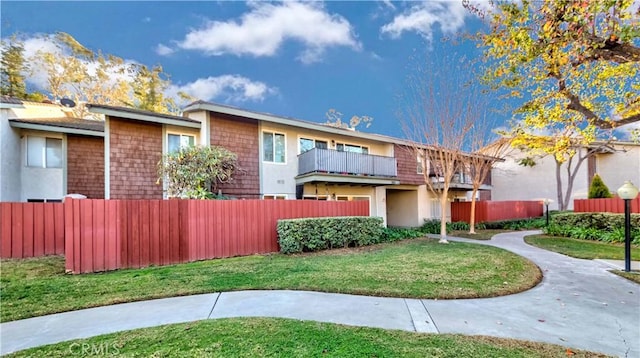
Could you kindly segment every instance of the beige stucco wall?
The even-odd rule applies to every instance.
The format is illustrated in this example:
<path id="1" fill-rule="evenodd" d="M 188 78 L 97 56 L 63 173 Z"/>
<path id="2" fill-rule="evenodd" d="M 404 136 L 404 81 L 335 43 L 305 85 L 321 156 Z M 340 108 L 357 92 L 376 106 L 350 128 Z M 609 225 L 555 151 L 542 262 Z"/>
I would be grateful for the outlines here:
<path id="1" fill-rule="evenodd" d="M 492 173 L 492 200 L 496 201 L 515 200 L 542 200 L 547 198 L 554 201 L 549 205 L 550 210 L 558 210 L 556 180 L 556 164 L 552 156 L 534 159 L 537 164 L 532 167 L 519 166 L 518 161 L 527 156 L 523 153 L 513 149 L 505 158 L 504 162 L 497 163 Z M 576 176 L 568 209 L 573 209 L 573 200 L 586 198 L 588 193 L 588 167 L 586 159 L 580 167 Z M 561 167 L 561 176 L 564 190 L 566 191 L 567 180 L 566 163 Z"/>
<path id="2" fill-rule="evenodd" d="M 615 193 L 619 187 L 623 185 L 625 181 L 630 180 L 636 187 L 640 186 L 640 145 L 623 145 L 616 146 L 617 152 L 610 154 L 600 154 L 596 156 L 596 173 L 598 173 L 610 190 Z"/>
<path id="3" fill-rule="evenodd" d="M 418 202 L 419 200 L 417 190 L 401 190 L 387 189 L 387 220 L 389 226 L 406 227 L 416 227 L 421 225 L 421 224 L 418 214 Z"/>
<path id="4" fill-rule="evenodd" d="M 11 127 L 8 120 L 10 109 L 0 109 L 0 201 L 11 201 L 16 202 L 21 200 L 21 191 L 20 174 L 21 164 L 20 155 L 21 149 L 20 134 L 19 130 Z"/>

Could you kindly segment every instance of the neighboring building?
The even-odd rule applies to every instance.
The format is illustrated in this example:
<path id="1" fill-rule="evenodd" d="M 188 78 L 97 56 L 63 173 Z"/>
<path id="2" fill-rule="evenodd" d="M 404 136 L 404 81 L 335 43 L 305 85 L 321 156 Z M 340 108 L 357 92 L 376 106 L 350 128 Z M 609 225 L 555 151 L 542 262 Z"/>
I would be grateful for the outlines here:
<path id="1" fill-rule="evenodd" d="M 552 210 L 558 210 L 556 182 L 556 164 L 553 156 L 538 157 L 532 158 L 536 165 L 530 166 L 519 165 L 520 159 L 527 158 L 527 154 L 516 149 L 511 149 L 507 155 L 504 162 L 497 163 L 492 173 L 493 190 L 491 195 L 493 200 L 542 200 L 546 198 L 553 200 L 549 207 Z M 589 157 L 583 161 L 575 177 L 568 209 L 573 209 L 573 199 L 587 199 L 590 184 L 593 177 L 597 172 L 613 194 L 628 179 L 637 186 L 640 185 L 640 143 L 622 142 L 613 142 L 605 145 L 601 143 L 594 143 L 592 148 L 600 148 L 597 153 Z M 561 168 L 562 187 L 566 190 L 568 177 L 565 163 Z M 580 155 L 584 155 L 588 149 L 582 147 Z"/>
<path id="2" fill-rule="evenodd" d="M 104 123 L 101 121 L 73 118 L 67 108 L 59 105 L 24 101 L 2 96 L 0 100 L 0 201 L 59 201 L 68 193 L 81 193 L 91 198 L 104 198 L 103 171 L 104 146 L 103 141 Z"/>
<path id="3" fill-rule="evenodd" d="M 165 196 L 162 184 L 157 184 L 157 165 L 163 154 L 185 145 L 215 145 L 222 146 L 237 154 L 239 169 L 232 182 L 220 186 L 223 194 L 238 198 L 333 200 L 369 200 L 371 215 L 383 217 L 386 223 L 393 226 L 420 226 L 424 220 L 441 216 L 439 202 L 426 188 L 421 168 L 409 143 L 400 139 L 292 119 L 199 101 L 187 106 L 182 117 L 106 105 L 87 105 L 91 113 L 104 115 L 105 121 L 93 121 L 69 118 L 61 106 L 26 103 L 15 104 L 3 103 L 2 122 L 0 126 L 2 161 L 0 168 L 0 201 L 16 201 L 60 199 L 68 193 L 79 193 L 91 198 L 124 199 L 161 199 Z M 449 200 L 465 200 L 472 186 L 464 173 L 455 176 L 450 191 Z M 45 163 L 29 161 L 28 140 L 19 138 L 32 135 L 42 139 L 32 141 L 41 144 Z M 58 114 L 25 113 L 30 109 L 43 106 Z M 34 174 L 31 164 L 37 165 L 40 171 L 48 171 L 46 176 L 56 176 L 55 180 L 46 179 L 44 174 Z M 49 153 L 55 156 L 51 163 L 47 162 Z M 47 193 L 36 192 L 46 187 Z M 481 188 L 488 192 L 488 183 Z"/>

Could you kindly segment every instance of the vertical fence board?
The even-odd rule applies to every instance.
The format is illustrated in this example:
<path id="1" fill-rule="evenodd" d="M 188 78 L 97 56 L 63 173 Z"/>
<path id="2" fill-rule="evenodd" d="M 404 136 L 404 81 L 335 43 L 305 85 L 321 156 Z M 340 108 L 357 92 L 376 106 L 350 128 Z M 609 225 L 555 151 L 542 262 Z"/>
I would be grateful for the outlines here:
<path id="1" fill-rule="evenodd" d="M 46 223 L 44 215 L 44 205 L 34 205 L 33 208 L 33 240 L 34 238 L 33 255 L 35 257 L 39 257 L 45 255 L 45 235 L 44 235 Z"/>
<path id="2" fill-rule="evenodd" d="M 23 227 L 23 250 L 22 257 L 33 257 L 34 255 L 34 203 L 27 203 L 22 206 L 23 211 L 22 213 L 24 222 Z"/>
<path id="3" fill-rule="evenodd" d="M 81 272 L 93 272 L 94 268 L 93 266 L 94 260 L 93 254 L 94 238 L 94 230 L 95 228 L 93 220 L 93 212 L 92 207 L 94 202 L 86 200 L 78 200 L 79 208 L 80 223 L 79 227 L 81 238 L 81 248 L 80 252 L 81 256 Z"/>
<path id="4" fill-rule="evenodd" d="M 12 257 L 12 214 L 11 203 L 0 203 L 0 239 L 1 243 L 0 250 L 1 250 L 0 255 L 1 258 L 8 258 Z"/>
<path id="5" fill-rule="evenodd" d="M 11 257 L 16 258 L 23 258 L 23 246 L 24 248 L 23 235 L 24 228 L 23 215 L 22 204 L 18 203 L 13 203 L 11 207 L 12 213 L 12 248 Z"/>
<path id="6" fill-rule="evenodd" d="M 55 206 L 51 205 L 45 205 L 42 212 L 44 225 L 44 229 L 42 234 L 44 243 L 44 254 L 47 255 L 56 254 L 56 231 L 55 233 L 56 224 L 54 216 L 54 210 Z"/>
<path id="7" fill-rule="evenodd" d="M 94 257 L 93 267 L 94 271 L 105 271 L 106 267 L 105 263 L 108 252 L 106 249 L 106 241 L 105 234 L 106 236 L 105 213 L 105 200 L 93 200 L 93 214 L 94 228 L 93 233 L 95 240 L 93 248 L 93 259 Z"/>

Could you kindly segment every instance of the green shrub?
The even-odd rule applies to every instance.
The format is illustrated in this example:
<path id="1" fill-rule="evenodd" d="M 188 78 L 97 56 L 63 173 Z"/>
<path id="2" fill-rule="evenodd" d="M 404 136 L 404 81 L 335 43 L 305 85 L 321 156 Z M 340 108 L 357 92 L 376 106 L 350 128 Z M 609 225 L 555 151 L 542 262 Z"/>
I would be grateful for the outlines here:
<path id="1" fill-rule="evenodd" d="M 279 220 L 277 226 L 279 242 L 281 252 L 287 254 L 323 250 L 333 248 L 370 245 L 380 242 L 384 239 L 383 234 L 382 218 L 376 217 L 330 217 L 328 218 L 310 218 Z"/>
<path id="2" fill-rule="evenodd" d="M 611 243 L 623 243 L 625 239 L 624 232 L 624 214 L 604 213 L 562 213 L 554 216 L 551 224 L 543 230 L 548 235 L 574 238 L 576 239 L 593 240 Z M 636 214 L 631 214 L 631 235 L 632 243 L 636 245 L 640 245 L 640 215 Z"/>
<path id="3" fill-rule="evenodd" d="M 588 196 L 589 199 L 600 198 L 611 198 L 612 196 L 610 190 L 602 180 L 598 174 L 595 174 L 593 178 L 589 189 Z"/>
<path id="4" fill-rule="evenodd" d="M 535 218 L 533 219 L 522 219 L 506 220 L 490 222 L 486 222 L 482 223 L 486 229 L 501 230 L 509 230 L 513 231 L 534 229 L 538 229 L 545 226 L 546 222 L 544 218 Z"/>
<path id="5" fill-rule="evenodd" d="M 381 242 L 392 242 L 405 239 L 421 237 L 425 234 L 418 228 L 405 228 L 391 227 L 383 228 L 383 232 Z"/>

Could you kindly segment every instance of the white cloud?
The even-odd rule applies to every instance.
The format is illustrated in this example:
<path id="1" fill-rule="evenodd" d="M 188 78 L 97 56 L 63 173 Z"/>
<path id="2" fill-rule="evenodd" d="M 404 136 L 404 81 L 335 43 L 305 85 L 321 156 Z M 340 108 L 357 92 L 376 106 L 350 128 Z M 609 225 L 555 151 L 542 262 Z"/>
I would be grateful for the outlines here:
<path id="1" fill-rule="evenodd" d="M 277 89 L 269 87 L 264 82 L 254 81 L 239 75 L 220 75 L 222 76 L 202 78 L 184 85 L 173 85 L 168 89 L 168 94 L 177 99 L 178 92 L 184 92 L 194 97 L 202 100 L 209 101 L 216 99 L 231 102 L 261 101 L 268 95 L 272 95 L 277 93 Z"/>
<path id="2" fill-rule="evenodd" d="M 155 49 L 155 51 L 158 55 L 163 56 L 167 56 L 172 54 L 176 51 L 175 50 L 163 44 L 158 44 Z"/>
<path id="3" fill-rule="evenodd" d="M 233 54 L 239 56 L 246 55 L 259 56 L 273 56 L 286 40 L 292 40 L 302 43 L 305 48 L 298 57 L 300 61 L 307 63 L 319 61 L 326 48 L 334 46 L 344 46 L 359 50 L 361 46 L 355 37 L 351 24 L 342 16 L 327 13 L 319 3 L 311 2 L 302 3 L 298 2 L 287 2 L 276 4 L 257 2 L 251 2 L 252 11 L 244 14 L 238 21 L 209 21 L 202 28 L 191 30 L 179 44 L 182 49 L 202 51 L 209 55 Z"/>
<path id="4" fill-rule="evenodd" d="M 449 35 L 454 34 L 464 26 L 466 17 L 471 16 L 470 12 L 464 8 L 461 1 L 433 0 L 420 3 L 411 7 L 403 13 L 395 17 L 392 22 L 385 25 L 380 29 L 383 34 L 387 34 L 393 38 L 399 38 L 403 32 L 416 32 L 429 41 L 433 41 L 433 32 L 436 24 L 444 34 Z"/>

